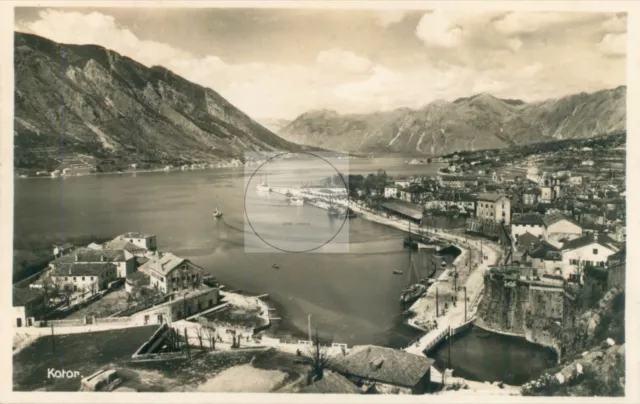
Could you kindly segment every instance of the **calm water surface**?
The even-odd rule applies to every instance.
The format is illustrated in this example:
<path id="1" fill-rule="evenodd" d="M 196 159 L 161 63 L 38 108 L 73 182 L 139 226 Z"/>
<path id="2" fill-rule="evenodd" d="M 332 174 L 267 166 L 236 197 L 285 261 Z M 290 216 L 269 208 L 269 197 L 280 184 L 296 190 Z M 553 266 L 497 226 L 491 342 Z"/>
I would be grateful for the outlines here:
<path id="1" fill-rule="evenodd" d="M 271 332 L 286 337 L 306 337 L 310 314 L 312 327 L 316 327 L 323 336 L 347 344 L 377 344 L 401 348 L 418 335 L 416 331 L 402 324 L 399 293 L 407 284 L 406 276 L 394 276 L 391 271 L 399 269 L 408 274 L 409 255 L 402 247 L 403 232 L 356 218 L 345 223 L 329 219 L 326 212 L 310 206 L 289 206 L 281 195 L 270 194 L 266 197 L 254 192 L 261 175 L 250 178 L 241 168 L 198 171 L 91 176 L 62 179 L 38 179 L 16 180 L 14 230 L 16 239 L 79 237 L 89 235 L 108 238 L 127 231 L 138 231 L 157 234 L 159 248 L 190 259 L 224 283 L 251 293 L 268 293 L 282 320 Z M 454 368 L 469 369 L 469 374 L 479 374 L 486 364 L 485 351 L 513 359 L 492 363 L 496 374 L 508 375 L 521 364 L 520 356 L 536 349 L 532 344 L 511 346 L 508 341 L 498 346 L 491 345 L 488 339 L 475 339 L 465 346 L 458 342 L 452 360 Z M 405 165 L 403 159 L 351 160 L 348 169 L 349 174 L 367 174 L 383 167 L 391 175 L 434 174 L 438 167 L 434 165 Z M 307 167 L 306 171 L 269 170 L 268 182 L 273 186 L 298 186 L 302 179 L 309 181 L 327 176 L 330 172 Z M 248 253 L 245 248 L 266 246 L 245 223 L 246 216 L 269 244 L 293 251 L 300 251 L 322 244 L 335 235 L 330 245 L 339 246 L 336 253 L 324 246 L 311 253 L 285 253 L 270 248 L 258 253 Z M 211 217 L 216 204 L 225 213 L 222 220 Z M 293 222 L 308 224 L 301 227 L 285 225 Z M 271 268 L 276 262 L 280 269 Z"/>

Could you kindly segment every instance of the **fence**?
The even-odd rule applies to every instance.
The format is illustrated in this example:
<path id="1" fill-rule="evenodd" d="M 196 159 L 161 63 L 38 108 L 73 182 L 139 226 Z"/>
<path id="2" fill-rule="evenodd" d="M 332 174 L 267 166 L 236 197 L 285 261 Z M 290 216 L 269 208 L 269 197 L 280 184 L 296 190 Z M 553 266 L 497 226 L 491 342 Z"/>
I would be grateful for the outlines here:
<path id="1" fill-rule="evenodd" d="M 444 339 L 444 337 L 448 335 L 451 331 L 451 327 L 447 327 L 435 337 L 431 339 L 431 341 L 427 344 L 423 350 L 423 353 L 427 354 L 431 349 Z"/>

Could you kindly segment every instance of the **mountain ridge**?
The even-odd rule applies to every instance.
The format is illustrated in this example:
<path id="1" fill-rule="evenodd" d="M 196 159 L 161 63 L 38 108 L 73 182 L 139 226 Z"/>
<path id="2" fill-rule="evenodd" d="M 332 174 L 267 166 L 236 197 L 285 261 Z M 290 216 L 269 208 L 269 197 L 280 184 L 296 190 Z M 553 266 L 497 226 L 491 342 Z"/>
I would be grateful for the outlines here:
<path id="1" fill-rule="evenodd" d="M 33 34 L 14 32 L 15 91 L 14 133 L 15 167 L 56 166 L 65 154 L 85 154 L 101 159 L 116 158 L 133 162 L 143 161 L 153 165 L 224 161 L 243 158 L 244 152 L 259 151 L 298 151 L 308 149 L 282 139 L 237 108 L 214 90 L 194 83 L 161 66 L 147 67 L 132 59 L 97 45 L 77 45 L 61 44 Z"/>
<path id="2" fill-rule="evenodd" d="M 340 151 L 358 153 L 399 153 L 432 155 L 450 153 L 456 151 L 502 148 L 514 145 L 569 138 L 587 138 L 610 133 L 626 129 L 626 85 L 605 89 L 589 93 L 583 92 L 558 98 L 534 102 L 526 102 L 515 99 L 502 99 L 487 93 L 481 93 L 451 101 L 437 100 L 417 109 L 402 108 L 366 114 L 339 114 L 324 109 L 305 112 L 280 131 L 279 135 L 286 139 L 299 144 L 336 149 Z"/>

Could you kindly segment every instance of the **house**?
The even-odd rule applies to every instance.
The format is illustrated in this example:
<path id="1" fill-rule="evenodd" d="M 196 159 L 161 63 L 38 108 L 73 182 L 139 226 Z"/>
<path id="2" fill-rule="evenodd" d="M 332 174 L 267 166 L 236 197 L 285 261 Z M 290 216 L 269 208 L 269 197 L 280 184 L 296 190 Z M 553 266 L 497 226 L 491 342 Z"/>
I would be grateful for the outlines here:
<path id="1" fill-rule="evenodd" d="M 341 374 L 359 386 L 368 383 L 375 384 L 374 391 L 381 391 L 394 388 L 403 392 L 414 394 L 423 394 L 429 391 L 430 383 L 430 370 L 435 360 L 422 355 L 417 355 L 396 349 L 371 345 L 355 346 L 347 355 L 339 356 L 329 364 L 330 369 Z"/>
<path id="2" fill-rule="evenodd" d="M 384 189 L 384 197 L 387 198 L 396 198 L 398 195 L 398 189 L 396 186 L 392 185 L 386 185 Z"/>
<path id="3" fill-rule="evenodd" d="M 475 198 L 471 195 L 467 193 L 460 193 L 456 192 L 454 193 L 450 193 L 439 195 L 437 199 L 425 202 L 425 208 L 431 210 L 435 209 L 440 210 L 446 210 L 455 207 L 460 210 L 472 212 L 475 210 Z"/>
<path id="4" fill-rule="evenodd" d="M 532 188 L 534 189 L 528 189 L 522 192 L 522 200 L 523 204 L 530 206 L 538 203 L 540 199 L 540 190 L 538 189 Z"/>
<path id="5" fill-rule="evenodd" d="M 508 225 L 510 223 L 511 209 L 511 202 L 508 196 L 496 194 L 487 194 L 483 193 L 478 195 L 476 199 L 476 217 L 480 219 L 485 219 L 497 222 L 503 222 Z"/>
<path id="6" fill-rule="evenodd" d="M 127 240 L 131 243 L 137 246 L 145 249 L 149 251 L 155 251 L 157 248 L 157 244 L 156 235 L 147 234 L 138 232 L 127 232 L 117 237 L 114 240 L 118 239 L 123 240 Z"/>
<path id="7" fill-rule="evenodd" d="M 51 271 L 51 277 L 53 282 L 62 285 L 69 285 L 76 291 L 95 293 L 108 287 L 109 283 L 117 279 L 117 267 L 114 263 L 108 262 L 72 262 L 74 263 L 60 265 Z"/>
<path id="8" fill-rule="evenodd" d="M 126 239 L 117 238 L 104 244 L 103 249 L 122 250 L 126 251 L 132 255 L 138 257 L 142 257 L 146 255 L 148 251 L 148 249 L 139 245 L 140 244 L 135 244 Z"/>
<path id="9" fill-rule="evenodd" d="M 412 186 L 400 190 L 400 199 L 406 202 L 417 203 L 422 201 L 427 195 L 428 191 L 424 189 L 421 185 L 413 184 Z"/>
<path id="10" fill-rule="evenodd" d="M 50 267 L 54 269 L 57 267 L 67 265 L 73 263 L 95 263 L 108 262 L 114 264 L 117 269 L 117 277 L 124 278 L 128 275 L 136 271 L 136 266 L 135 257 L 130 253 L 124 250 L 101 249 L 97 250 L 89 248 L 84 248 L 75 251 L 75 253 L 60 257 L 50 263 Z"/>
<path id="11" fill-rule="evenodd" d="M 542 219 L 544 225 L 543 234 L 543 238 L 548 242 L 558 248 L 562 246 L 565 241 L 572 240 L 582 236 L 583 230 L 581 226 L 569 219 L 563 214 L 559 212 L 544 215 Z"/>
<path id="12" fill-rule="evenodd" d="M 150 276 L 151 287 L 159 289 L 162 293 L 168 293 L 188 289 L 193 289 L 199 287 L 202 283 L 203 273 L 203 269 L 195 265 L 187 259 L 178 257 L 171 253 L 161 253 L 157 252 L 154 256 L 149 257 L 149 261 L 140 266 L 139 270 Z"/>
<path id="13" fill-rule="evenodd" d="M 70 252 L 76 247 L 70 243 L 64 243 L 62 244 L 54 244 L 53 247 L 53 254 L 56 258 L 69 253 Z"/>
<path id="14" fill-rule="evenodd" d="M 582 274 L 585 267 L 603 267 L 609 257 L 620 250 L 616 245 L 615 241 L 605 234 L 589 234 L 567 242 L 562 247 L 562 269 L 564 278 L 582 282 Z"/>
<path id="15" fill-rule="evenodd" d="M 337 373 L 325 370 L 322 379 L 316 381 L 300 390 L 300 393 L 323 394 L 362 394 L 361 390 L 357 387 L 345 377 Z"/>
<path id="16" fill-rule="evenodd" d="M 15 327 L 32 326 L 35 318 L 38 318 L 46 312 L 47 304 L 45 294 L 40 290 L 28 288 L 19 288 L 13 287 L 13 304 L 12 313 L 13 323 Z"/>
<path id="17" fill-rule="evenodd" d="M 411 180 L 407 179 L 397 179 L 399 180 L 395 180 L 394 183 L 395 187 L 399 189 L 407 187 L 412 183 Z"/>
<path id="18" fill-rule="evenodd" d="M 562 275 L 562 257 L 559 249 L 543 240 L 536 246 L 526 251 L 523 256 L 524 260 L 542 273 L 557 275 Z"/>
<path id="19" fill-rule="evenodd" d="M 569 177 L 569 183 L 572 185 L 582 185 L 583 180 L 582 176 L 574 176 L 576 175 Z"/>
<path id="20" fill-rule="evenodd" d="M 586 160 L 581 163 L 584 166 L 590 166 L 588 167 L 594 166 L 595 162 L 592 160 Z"/>
<path id="21" fill-rule="evenodd" d="M 553 188 L 549 186 L 544 186 L 540 188 L 541 195 L 540 196 L 540 201 L 543 203 L 551 203 L 554 199 L 554 197 Z"/>
<path id="22" fill-rule="evenodd" d="M 445 187 L 454 188 L 462 188 L 468 185 L 473 186 L 478 186 L 478 178 L 469 176 L 442 176 L 439 181 L 441 186 Z"/>
<path id="23" fill-rule="evenodd" d="M 534 212 L 524 214 L 513 219 L 511 223 L 511 234 L 514 239 L 523 234 L 528 233 L 538 237 L 542 238 L 544 231 L 544 225 L 542 215 Z"/>
<path id="24" fill-rule="evenodd" d="M 169 322 L 181 320 L 218 305 L 220 301 L 219 288 L 204 287 L 200 286 L 195 289 L 185 289 L 181 291 L 172 293 L 168 297 L 168 301 L 154 306 L 150 308 L 136 313 L 132 315 L 134 321 L 142 320 L 156 322 Z"/>

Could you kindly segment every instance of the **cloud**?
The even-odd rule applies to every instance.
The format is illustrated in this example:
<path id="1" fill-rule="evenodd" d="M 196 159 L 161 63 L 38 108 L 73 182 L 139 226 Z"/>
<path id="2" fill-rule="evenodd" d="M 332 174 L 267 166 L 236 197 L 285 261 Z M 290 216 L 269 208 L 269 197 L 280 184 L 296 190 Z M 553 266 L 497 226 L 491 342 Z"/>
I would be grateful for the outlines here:
<path id="1" fill-rule="evenodd" d="M 385 28 L 403 21 L 406 13 L 405 11 L 397 10 L 384 10 L 376 12 L 376 23 L 381 26 Z"/>
<path id="2" fill-rule="evenodd" d="M 613 57 L 625 56 L 627 52 L 627 33 L 616 34 L 610 33 L 604 36 L 602 40 L 598 45 L 598 49 L 603 55 Z"/>
<path id="3" fill-rule="evenodd" d="M 627 32 L 627 17 L 625 13 L 623 16 L 615 15 L 612 18 L 605 21 L 601 24 L 602 29 L 606 32 L 613 33 L 622 33 Z"/>
<path id="4" fill-rule="evenodd" d="M 372 68 L 372 64 L 370 60 L 364 57 L 360 56 L 353 52 L 335 48 L 319 52 L 316 59 L 319 65 L 324 69 L 328 71 L 340 71 L 348 73 L 359 74 L 366 73 Z"/>
<path id="5" fill-rule="evenodd" d="M 460 17 L 460 15 L 454 15 L 438 10 L 437 11 L 423 15 L 415 30 L 416 36 L 426 44 L 438 47 L 449 48 L 453 48 L 458 46 L 462 43 L 465 34 L 464 29 L 456 17 Z"/>
<path id="6" fill-rule="evenodd" d="M 594 21 L 602 18 L 602 14 L 598 13 L 538 12 L 511 12 L 500 18 L 493 21 L 493 25 L 496 30 L 504 35 L 511 36 L 515 36 L 525 34 L 529 34 L 559 26 L 565 27 Z"/>

